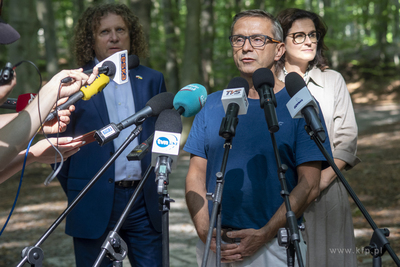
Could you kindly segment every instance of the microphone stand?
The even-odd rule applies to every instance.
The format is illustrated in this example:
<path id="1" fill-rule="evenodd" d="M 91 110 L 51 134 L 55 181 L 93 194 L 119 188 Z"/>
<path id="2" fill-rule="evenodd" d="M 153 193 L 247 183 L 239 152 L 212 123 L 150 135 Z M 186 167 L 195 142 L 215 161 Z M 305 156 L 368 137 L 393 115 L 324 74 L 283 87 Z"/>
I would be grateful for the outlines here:
<path id="1" fill-rule="evenodd" d="M 286 209 L 286 228 L 279 229 L 278 236 L 278 242 L 280 246 L 285 246 L 287 253 L 287 266 L 293 267 L 295 263 L 294 257 L 296 253 L 298 261 L 299 267 L 303 267 L 304 265 L 301 253 L 299 244 L 300 240 L 299 229 L 296 218 L 295 214 L 291 209 L 289 197 L 290 194 L 287 188 L 285 173 L 287 171 L 287 167 L 285 164 L 281 164 L 281 161 L 274 133 L 270 132 L 273 147 L 278 169 L 278 174 L 282 190 L 280 194 L 283 197 Z"/>
<path id="2" fill-rule="evenodd" d="M 322 143 L 317 134 L 312 131 L 307 125 L 305 128 L 307 132 L 310 136 L 315 142 L 326 159 L 335 172 L 337 176 L 345 187 L 351 197 L 359 209 L 362 213 L 369 224 L 374 231 L 369 244 L 365 249 L 373 256 L 373 266 L 376 267 L 382 266 L 382 261 L 381 257 L 387 250 L 397 266 L 400 266 L 400 261 L 399 259 L 391 247 L 389 242 L 386 237 L 388 237 L 390 233 L 389 229 L 385 228 L 383 229 L 379 229 L 368 212 L 363 205 L 339 169 L 336 165 L 334 161 L 325 148 Z"/>
<path id="3" fill-rule="evenodd" d="M 31 266 L 38 267 L 42 267 L 43 255 L 43 250 L 39 247 L 50 235 L 57 227 L 62 221 L 71 211 L 100 177 L 113 163 L 116 159 L 124 150 L 139 134 L 142 130 L 142 126 L 138 125 L 132 132 L 129 136 L 120 147 L 105 164 L 88 183 L 75 198 L 71 203 L 41 237 L 34 246 L 29 246 L 23 249 L 21 257 L 23 258 L 17 266 L 18 267 L 22 267 L 27 261 Z"/>
<path id="4" fill-rule="evenodd" d="M 260 106 L 264 111 L 264 113 L 270 134 L 276 160 L 278 171 L 278 175 L 282 189 L 281 192 L 281 196 L 283 197 L 286 209 L 286 228 L 279 229 L 278 234 L 278 242 L 280 246 L 285 246 L 287 251 L 287 264 L 289 267 L 293 267 L 295 262 L 294 257 L 296 253 L 297 256 L 299 267 L 303 267 L 304 265 L 299 244 L 300 241 L 299 228 L 297 224 L 297 220 L 295 214 L 291 209 L 289 198 L 290 193 L 287 188 L 285 173 L 287 169 L 287 165 L 281 164 L 281 161 L 274 133 L 279 130 L 279 126 L 275 109 L 277 105 L 275 95 L 271 88 L 267 87 L 264 91 L 262 87 L 257 89 L 257 91 L 260 97 Z"/>
<path id="5" fill-rule="evenodd" d="M 123 261 L 127 254 L 127 246 L 124 240 L 117 233 L 120 229 L 128 216 L 139 194 L 143 190 L 144 184 L 147 180 L 150 174 L 154 167 L 149 165 L 144 175 L 130 199 L 123 212 L 113 229 L 109 233 L 107 237 L 102 246 L 102 250 L 94 263 L 93 267 L 99 266 L 106 255 L 113 261 L 113 267 L 123 267 Z"/>
<path id="6" fill-rule="evenodd" d="M 221 166 L 221 171 L 216 173 L 217 178 L 216 183 L 215 193 L 207 193 L 206 198 L 213 201 L 213 205 L 207 237 L 205 248 L 202 261 L 202 267 L 206 266 L 210 248 L 213 230 L 215 223 L 217 220 L 216 235 L 216 266 L 221 267 L 221 209 L 222 211 L 221 205 L 222 197 L 224 182 L 224 175 L 226 168 L 229 151 L 231 148 L 231 139 L 227 139 L 229 140 L 225 140 L 224 147 L 225 148 L 224 152 L 223 159 Z"/>
<path id="7" fill-rule="evenodd" d="M 172 161 L 170 157 L 164 156 L 159 156 L 155 167 L 157 187 L 157 191 L 159 195 L 159 209 L 162 213 L 162 267 L 170 267 L 169 250 L 169 218 L 170 202 L 176 202 L 169 197 L 168 191 L 167 187 L 169 183 L 168 177 L 171 172 L 171 165 Z"/>
<path id="8" fill-rule="evenodd" d="M 237 115 L 238 115 L 239 108 L 236 108 L 235 104 L 230 103 L 227 108 L 227 113 L 231 114 L 231 116 L 227 116 L 223 118 L 219 132 L 219 135 L 225 139 L 224 148 L 224 153 L 220 171 L 216 173 L 216 187 L 214 193 L 207 193 L 206 196 L 207 200 L 213 200 L 213 206 L 211 214 L 209 228 L 206 241 L 205 248 L 202 261 L 202 267 L 206 266 L 210 248 L 213 230 L 216 221 L 217 221 L 216 230 L 216 266 L 219 267 L 221 266 L 221 221 L 222 223 L 221 212 L 222 208 L 221 206 L 224 182 L 224 178 L 229 152 L 232 147 L 232 139 L 235 135 L 235 131 L 238 121 Z"/>

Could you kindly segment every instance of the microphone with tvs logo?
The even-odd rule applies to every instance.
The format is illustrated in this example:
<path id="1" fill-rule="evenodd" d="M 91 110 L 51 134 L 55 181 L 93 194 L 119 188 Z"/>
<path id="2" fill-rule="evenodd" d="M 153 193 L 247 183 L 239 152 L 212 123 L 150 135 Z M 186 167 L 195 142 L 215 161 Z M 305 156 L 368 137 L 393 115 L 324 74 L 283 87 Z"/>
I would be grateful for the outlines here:
<path id="1" fill-rule="evenodd" d="M 244 78 L 240 77 L 234 77 L 229 83 L 227 89 L 223 90 L 221 99 L 226 115 L 222 120 L 219 132 L 220 136 L 226 139 L 230 139 L 235 136 L 236 127 L 238 123 L 238 115 L 245 114 L 247 113 L 249 103 L 247 97 L 249 90 L 249 84 Z"/>
<path id="2" fill-rule="evenodd" d="M 169 185 L 168 177 L 172 169 L 176 167 L 180 146 L 180 141 L 182 129 L 181 115 L 175 110 L 169 109 L 171 110 L 165 110 L 161 112 L 156 122 L 155 127 L 154 140 L 152 148 L 152 166 L 155 166 L 157 189 L 158 194 L 163 194 L 164 185 Z"/>
<path id="3" fill-rule="evenodd" d="M 303 117 L 305 120 L 307 125 L 322 142 L 324 142 L 326 138 L 326 134 L 320 119 L 318 115 L 319 111 L 319 107 L 316 101 L 309 91 L 302 77 L 298 74 L 294 72 L 290 72 L 285 78 L 285 82 L 288 94 L 291 98 L 286 105 L 290 114 L 292 118 L 299 118 Z"/>
<path id="4" fill-rule="evenodd" d="M 267 68 L 261 68 L 256 70 L 253 74 L 252 78 L 254 86 L 258 93 L 260 98 L 260 106 L 264 111 L 265 116 L 267 123 L 269 132 L 274 133 L 279 130 L 279 126 L 275 108 L 276 108 L 277 104 L 275 96 L 273 90 L 275 83 L 273 74 L 271 70 Z"/>
<path id="5" fill-rule="evenodd" d="M 207 97 L 207 91 L 203 85 L 197 84 L 191 84 L 186 86 L 179 90 L 175 96 L 173 101 L 173 105 L 179 114 L 185 117 L 191 117 L 197 114 L 205 104 Z M 149 150 L 152 145 L 154 134 L 152 134 L 149 138 L 137 146 L 128 154 L 127 159 L 131 161 L 134 160 L 140 160 L 147 154 Z"/>
<path id="6" fill-rule="evenodd" d="M 173 105 L 173 94 L 168 92 L 163 92 L 152 97 L 146 104 L 144 108 L 137 112 L 133 115 L 125 119 L 118 124 L 112 123 L 95 132 L 95 138 L 101 146 L 118 137 L 120 133 L 120 131 L 134 124 L 139 125 L 143 123 L 148 117 L 158 116 L 163 110 L 168 109 L 172 109 Z"/>

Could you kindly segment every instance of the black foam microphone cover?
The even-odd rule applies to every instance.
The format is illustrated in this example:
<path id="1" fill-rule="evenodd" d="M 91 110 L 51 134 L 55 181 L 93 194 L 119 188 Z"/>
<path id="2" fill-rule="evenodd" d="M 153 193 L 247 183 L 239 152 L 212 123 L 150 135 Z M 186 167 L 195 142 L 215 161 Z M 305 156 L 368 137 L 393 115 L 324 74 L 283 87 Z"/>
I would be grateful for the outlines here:
<path id="1" fill-rule="evenodd" d="M 113 76 L 116 72 L 116 68 L 115 64 L 111 61 L 105 61 L 102 65 L 101 67 L 108 67 L 108 68 L 107 72 L 103 73 L 108 76 Z"/>
<path id="2" fill-rule="evenodd" d="M 138 57 L 139 56 L 133 55 L 129 55 L 128 58 L 128 69 L 132 69 L 138 67 L 140 65 L 140 61 Z"/>
<path id="3" fill-rule="evenodd" d="M 242 77 L 233 77 L 235 78 L 231 79 L 227 87 L 227 89 L 240 88 L 244 87 L 247 96 L 249 92 L 249 85 L 247 81 L 247 80 Z"/>
<path id="4" fill-rule="evenodd" d="M 261 87 L 262 85 L 266 85 L 272 88 L 274 87 L 275 83 L 274 77 L 272 72 L 270 69 L 266 68 L 258 68 L 253 74 L 252 78 L 254 86 L 256 89 Z"/>
<path id="5" fill-rule="evenodd" d="M 182 125 L 181 116 L 176 110 L 170 109 L 164 109 L 160 114 L 155 124 L 155 130 L 157 131 L 161 131 L 177 133 L 181 133 L 182 131 Z"/>
<path id="6" fill-rule="evenodd" d="M 173 108 L 173 102 L 174 96 L 172 93 L 168 92 L 164 92 L 159 94 L 158 94 L 150 99 L 146 104 L 146 106 L 149 106 L 152 110 L 153 117 L 158 115 L 164 110 Z"/>
<path id="7" fill-rule="evenodd" d="M 286 88 L 288 93 L 291 98 L 298 92 L 303 88 L 306 87 L 306 83 L 305 82 L 301 76 L 295 72 L 290 72 L 292 73 L 288 73 L 285 78 L 285 82 Z"/>

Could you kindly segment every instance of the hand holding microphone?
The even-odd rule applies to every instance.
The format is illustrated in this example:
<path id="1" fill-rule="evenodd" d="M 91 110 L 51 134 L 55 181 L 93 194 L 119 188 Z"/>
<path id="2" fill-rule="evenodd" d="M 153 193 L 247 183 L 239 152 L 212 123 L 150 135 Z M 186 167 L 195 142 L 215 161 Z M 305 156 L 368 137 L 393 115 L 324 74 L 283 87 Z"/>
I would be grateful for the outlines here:
<path id="1" fill-rule="evenodd" d="M 294 72 L 290 72 L 285 78 L 285 82 L 288 94 L 292 98 L 286 105 L 292 118 L 298 118 L 303 117 L 305 120 L 307 125 L 322 142 L 324 142 L 326 138 L 326 134 L 320 119 L 318 115 L 319 109 L 318 105 L 316 101 L 309 91 L 302 77 L 298 74 Z"/>
<path id="2" fill-rule="evenodd" d="M 67 102 L 59 106 L 56 110 L 49 114 L 45 121 L 49 121 L 55 118 L 58 110 L 66 109 L 81 99 L 86 101 L 90 99 L 90 98 L 103 90 L 110 80 L 109 76 L 111 77 L 116 74 L 117 68 L 115 64 L 111 61 L 105 60 L 102 66 L 98 68 L 99 75 L 97 75 L 95 81 L 89 85 L 83 87 L 76 93 L 69 98 Z M 136 55 L 130 55 L 128 62 L 128 69 L 132 69 L 137 67 L 140 64 L 139 59 Z M 94 68 L 83 72 L 83 73 L 88 74 L 92 73 L 97 67 Z M 60 82 L 67 82 L 71 80 L 70 77 L 66 77 Z"/>

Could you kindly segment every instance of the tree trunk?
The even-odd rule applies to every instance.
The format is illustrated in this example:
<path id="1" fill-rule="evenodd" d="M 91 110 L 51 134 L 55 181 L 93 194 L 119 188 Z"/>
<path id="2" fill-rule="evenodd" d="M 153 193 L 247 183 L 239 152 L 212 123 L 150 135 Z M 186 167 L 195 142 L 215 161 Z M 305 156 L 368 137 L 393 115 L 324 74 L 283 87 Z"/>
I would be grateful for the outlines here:
<path id="1" fill-rule="evenodd" d="M 38 41 L 37 34 L 39 27 L 36 11 L 36 1 L 28 0 L 21 0 L 17 1 L 8 1 L 9 24 L 17 30 L 21 36 L 19 40 L 8 46 L 9 56 L 9 60 L 13 65 L 23 60 L 29 60 L 36 64 L 37 64 L 38 54 Z M 37 92 L 39 87 L 39 76 L 35 68 L 30 63 L 23 63 L 16 69 L 17 75 L 17 85 L 15 91 L 19 94 L 31 92 Z"/>
<path id="2" fill-rule="evenodd" d="M 151 27 L 151 12 L 152 2 L 148 0 L 130 0 L 130 7 L 133 12 L 139 19 L 144 31 L 147 43 L 149 44 L 150 33 Z M 148 58 L 144 59 L 141 58 L 140 61 L 141 64 L 150 67 L 150 61 Z"/>
<path id="3" fill-rule="evenodd" d="M 377 22 L 375 26 L 375 31 L 377 35 L 377 42 L 380 55 L 380 60 L 385 63 L 388 59 L 387 54 L 386 56 L 387 39 L 386 37 L 388 29 L 388 20 L 389 20 L 387 12 L 386 13 L 388 6 L 388 0 L 382 0 L 375 3 L 376 7 L 375 10 L 376 20 Z"/>
<path id="4" fill-rule="evenodd" d="M 167 87 L 171 93 L 176 93 L 180 89 L 179 74 L 178 60 L 179 43 L 179 39 L 175 31 L 176 24 L 175 23 L 175 18 L 179 16 L 179 12 L 177 9 L 176 3 L 174 3 L 170 0 L 162 0 L 163 14 L 163 19 L 166 38 L 166 78 L 165 76 Z"/>
<path id="5" fill-rule="evenodd" d="M 185 41 L 184 53 L 182 71 L 182 85 L 184 86 L 193 83 L 202 83 L 201 76 L 200 57 L 201 53 L 200 44 L 200 12 L 201 14 L 200 0 L 186 0 L 187 12 L 186 18 Z"/>
<path id="6" fill-rule="evenodd" d="M 74 8 L 72 9 L 73 15 L 72 13 L 73 21 L 74 25 L 76 25 L 83 12 L 85 11 L 85 1 L 79 0 L 73 0 L 73 4 Z"/>
<path id="7" fill-rule="evenodd" d="M 265 10 L 266 6 L 265 5 L 265 0 L 255 0 L 254 3 L 255 8 L 258 9 Z M 282 2 L 283 0 L 279 1 L 276 2 Z"/>
<path id="8" fill-rule="evenodd" d="M 394 4 L 393 5 L 395 6 L 393 30 L 393 42 L 398 44 L 400 41 L 400 20 L 399 16 L 400 6 L 399 0 L 393 0 Z"/>
<path id="9" fill-rule="evenodd" d="M 38 16 L 42 26 L 44 30 L 45 44 L 46 68 L 48 79 L 58 72 L 58 68 L 57 45 L 57 41 L 55 27 L 55 21 L 54 14 L 53 5 L 51 0 L 38 0 L 37 9 Z"/>
<path id="10" fill-rule="evenodd" d="M 213 63 L 214 41 L 215 36 L 214 17 L 214 0 L 203 0 L 203 10 L 201 14 L 201 26 L 202 46 L 201 44 L 202 52 L 202 69 L 204 84 L 207 89 L 214 87 L 213 72 Z"/>

